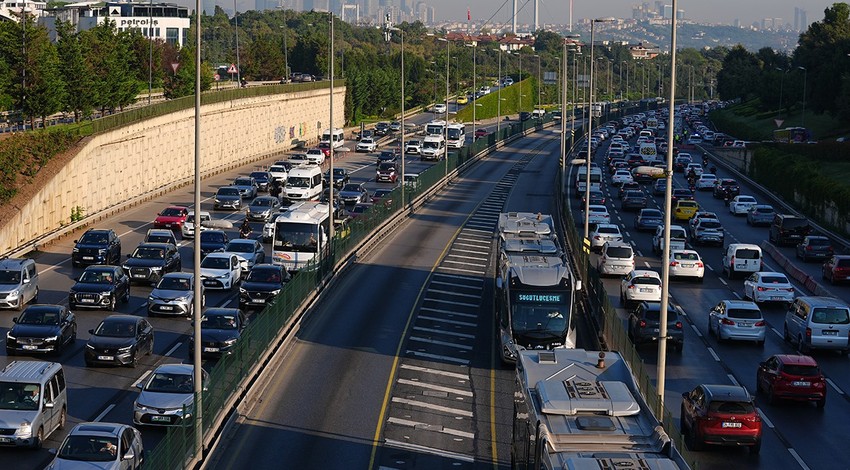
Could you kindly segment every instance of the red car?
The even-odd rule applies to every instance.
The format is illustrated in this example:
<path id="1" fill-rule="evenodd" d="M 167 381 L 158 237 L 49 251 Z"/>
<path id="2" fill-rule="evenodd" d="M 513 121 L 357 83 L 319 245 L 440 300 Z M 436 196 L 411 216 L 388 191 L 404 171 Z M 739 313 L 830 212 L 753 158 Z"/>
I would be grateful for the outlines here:
<path id="1" fill-rule="evenodd" d="M 829 281 L 833 284 L 845 281 L 850 280 L 850 255 L 833 255 L 822 265 L 822 278 Z"/>
<path id="2" fill-rule="evenodd" d="M 691 391 L 684 393 L 680 411 L 681 429 L 689 448 L 695 451 L 700 450 L 707 444 L 730 446 L 748 446 L 751 454 L 759 454 L 761 445 L 762 422 L 749 393 L 744 387 L 732 385 L 713 385 L 701 384 Z"/>
<path id="3" fill-rule="evenodd" d="M 154 222 L 154 228 L 158 228 L 181 229 L 187 218 L 189 212 L 187 208 L 182 206 L 170 206 L 159 213 Z"/>
<path id="4" fill-rule="evenodd" d="M 765 393 L 769 403 L 773 404 L 782 399 L 798 401 L 814 401 L 818 408 L 824 408 L 826 400 L 826 381 L 817 363 L 812 357 L 804 355 L 781 354 L 772 356 L 765 361 L 761 362 L 757 371 L 756 384 L 757 393 Z"/>
<path id="5" fill-rule="evenodd" d="M 318 147 L 324 154 L 326 158 L 329 158 L 330 154 L 331 148 L 330 144 L 327 142 L 320 142 L 318 146 Z"/>
<path id="6" fill-rule="evenodd" d="M 482 128 L 478 128 L 477 130 L 476 128 L 475 135 L 474 133 L 476 139 L 482 137 L 483 137 L 489 134 L 489 131 L 486 129 Z"/>

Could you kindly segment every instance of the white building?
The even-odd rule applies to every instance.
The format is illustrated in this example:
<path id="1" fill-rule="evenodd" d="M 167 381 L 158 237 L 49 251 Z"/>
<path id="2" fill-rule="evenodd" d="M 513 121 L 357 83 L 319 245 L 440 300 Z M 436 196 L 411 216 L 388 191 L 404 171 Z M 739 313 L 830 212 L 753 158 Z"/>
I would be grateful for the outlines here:
<path id="1" fill-rule="evenodd" d="M 47 6 L 46 2 L 27 0 L 0 0 L 0 20 L 8 20 L 18 22 L 23 14 L 31 15 L 37 17 L 43 16 Z"/>
<path id="2" fill-rule="evenodd" d="M 138 31 L 142 36 L 172 44 L 176 44 L 181 47 L 188 42 L 190 24 L 189 9 L 175 4 L 132 2 L 103 2 L 88 1 L 68 4 L 58 8 L 47 9 L 45 14 L 39 22 L 47 27 L 52 40 L 56 40 L 56 30 L 55 25 L 57 20 L 67 21 L 75 25 L 77 31 L 92 29 L 108 20 L 114 23 L 116 29 L 120 31 Z"/>

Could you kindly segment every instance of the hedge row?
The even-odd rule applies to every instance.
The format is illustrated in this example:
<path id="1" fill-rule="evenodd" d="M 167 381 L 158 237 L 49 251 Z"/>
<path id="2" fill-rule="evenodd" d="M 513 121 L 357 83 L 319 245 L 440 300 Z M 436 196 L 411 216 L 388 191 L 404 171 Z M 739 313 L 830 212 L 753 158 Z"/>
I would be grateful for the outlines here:
<path id="1" fill-rule="evenodd" d="M 0 140 L 0 205 L 7 203 L 13 198 L 21 186 L 28 183 L 53 157 L 68 150 L 78 142 L 81 136 L 78 128 L 61 127 L 38 131 L 17 133 Z"/>

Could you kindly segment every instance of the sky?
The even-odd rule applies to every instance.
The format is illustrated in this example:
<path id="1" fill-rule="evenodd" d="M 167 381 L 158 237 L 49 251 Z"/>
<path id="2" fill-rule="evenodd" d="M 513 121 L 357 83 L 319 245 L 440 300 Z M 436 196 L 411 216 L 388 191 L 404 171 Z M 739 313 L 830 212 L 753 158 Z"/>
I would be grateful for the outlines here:
<path id="1" fill-rule="evenodd" d="M 799 7 L 807 11 L 807 19 L 809 23 L 822 20 L 824 10 L 838 0 L 678 0 L 677 8 L 684 11 L 687 19 L 703 23 L 715 23 L 732 24 L 737 17 L 743 25 L 749 25 L 766 17 L 773 18 L 782 18 L 784 23 L 794 23 L 794 8 Z M 438 20 L 456 19 L 465 22 L 468 6 L 474 20 L 485 21 L 492 17 L 491 23 L 502 23 L 509 20 L 512 7 L 512 0 L 467 0 L 463 1 L 451 0 L 423 0 L 428 4 L 435 7 Z M 656 0 L 573 0 L 573 20 L 611 16 L 622 18 L 631 18 L 632 6 L 646 1 L 653 7 Z M 539 18 L 541 22 L 569 23 L 569 0 L 540 0 Z M 533 1 L 518 0 L 518 23 L 532 23 Z M 665 0 L 664 4 L 672 4 L 672 0 Z"/>

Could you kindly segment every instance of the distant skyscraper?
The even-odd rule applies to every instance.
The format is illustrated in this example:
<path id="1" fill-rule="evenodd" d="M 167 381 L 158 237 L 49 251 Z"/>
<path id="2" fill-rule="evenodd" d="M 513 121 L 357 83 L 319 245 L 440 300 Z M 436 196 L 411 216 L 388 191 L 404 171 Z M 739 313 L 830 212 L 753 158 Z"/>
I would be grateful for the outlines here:
<path id="1" fill-rule="evenodd" d="M 807 11 L 801 9 L 800 12 L 800 28 L 801 32 L 806 30 L 808 26 L 807 17 Z"/>
<path id="2" fill-rule="evenodd" d="M 733 22 L 733 26 L 736 28 L 740 28 L 741 26 L 740 19 L 736 18 Z"/>
<path id="3" fill-rule="evenodd" d="M 672 18 L 673 12 L 672 5 L 663 5 L 663 9 L 661 13 L 661 15 L 665 18 Z"/>
<path id="4" fill-rule="evenodd" d="M 795 6 L 794 11 L 794 17 L 793 30 L 796 31 L 800 31 L 800 8 Z"/>
<path id="5" fill-rule="evenodd" d="M 685 10 L 683 9 L 678 9 L 676 13 L 676 16 L 677 20 L 684 20 L 685 18 Z"/>
<path id="6" fill-rule="evenodd" d="M 659 15 L 663 15 L 665 6 L 663 1 L 656 0 L 655 3 L 655 13 Z"/>

